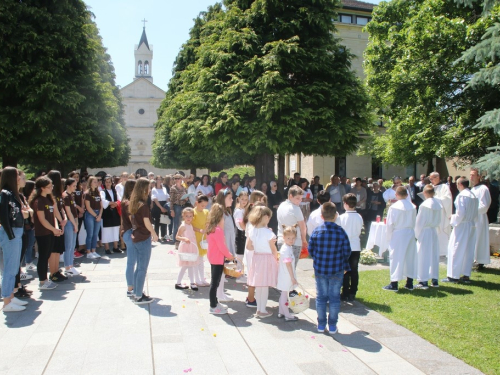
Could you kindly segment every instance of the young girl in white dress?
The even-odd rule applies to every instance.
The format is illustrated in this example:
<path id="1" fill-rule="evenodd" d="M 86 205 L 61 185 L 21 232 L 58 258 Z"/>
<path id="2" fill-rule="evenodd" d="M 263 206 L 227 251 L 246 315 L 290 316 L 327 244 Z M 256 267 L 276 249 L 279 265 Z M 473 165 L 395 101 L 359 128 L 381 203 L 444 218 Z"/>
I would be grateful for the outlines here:
<path id="1" fill-rule="evenodd" d="M 296 278 L 295 270 L 293 266 L 295 260 L 292 247 L 294 244 L 297 234 L 296 225 L 292 226 L 287 226 L 283 225 L 283 237 L 284 243 L 279 252 L 280 255 L 279 262 L 277 289 L 281 291 L 279 302 L 279 311 L 278 318 L 285 318 L 286 321 L 293 321 L 298 320 L 298 317 L 291 314 L 290 313 L 287 305 L 288 295 L 293 286 L 298 284 Z"/>
<path id="2" fill-rule="evenodd" d="M 236 257 L 238 265 L 244 275 L 245 270 L 244 265 L 244 256 L 246 240 L 245 230 L 245 226 L 243 222 L 245 211 L 249 201 L 249 196 L 247 192 L 242 191 L 239 195 L 237 199 L 237 203 L 234 212 L 233 216 L 237 230 L 236 231 Z M 238 283 L 246 283 L 247 279 L 245 276 L 242 276 L 235 281 Z"/>
<path id="3" fill-rule="evenodd" d="M 257 303 L 257 317 L 264 318 L 274 315 L 266 309 L 268 297 L 269 287 L 276 287 L 277 283 L 278 260 L 278 253 L 276 247 L 276 237 L 272 231 L 267 225 L 272 215 L 272 211 L 268 207 L 262 206 L 257 206 L 253 208 L 248 221 L 255 227 L 247 241 L 247 249 L 254 252 L 248 278 L 249 284 L 255 287 L 255 296 Z"/>
<path id="4" fill-rule="evenodd" d="M 178 254 L 184 253 L 193 253 L 198 255 L 198 250 L 196 238 L 192 223 L 194 216 L 194 210 L 191 208 L 184 208 L 182 212 L 182 217 L 183 221 L 177 232 L 176 240 L 180 242 L 178 252 Z M 178 264 L 181 268 L 179 272 L 177 282 L 175 285 L 175 289 L 187 289 L 190 287 L 182 285 L 182 279 L 187 269 L 190 282 L 190 286 L 192 290 L 197 291 L 198 288 L 194 280 L 194 267 L 198 264 L 198 259 L 195 261 L 186 261 L 181 259 L 179 255 L 178 256 Z"/>

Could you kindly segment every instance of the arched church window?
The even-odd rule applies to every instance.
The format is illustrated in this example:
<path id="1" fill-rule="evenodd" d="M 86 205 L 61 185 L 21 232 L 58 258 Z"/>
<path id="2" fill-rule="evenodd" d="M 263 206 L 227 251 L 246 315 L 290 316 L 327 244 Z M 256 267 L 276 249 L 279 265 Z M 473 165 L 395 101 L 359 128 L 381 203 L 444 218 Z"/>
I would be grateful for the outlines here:
<path id="1" fill-rule="evenodd" d="M 145 75 L 149 75 L 149 62 L 147 61 L 145 61 L 144 66 L 144 73 Z"/>
<path id="2" fill-rule="evenodd" d="M 138 75 L 142 75 L 143 71 L 143 67 L 142 62 L 143 61 L 139 60 L 137 68 L 137 73 Z"/>

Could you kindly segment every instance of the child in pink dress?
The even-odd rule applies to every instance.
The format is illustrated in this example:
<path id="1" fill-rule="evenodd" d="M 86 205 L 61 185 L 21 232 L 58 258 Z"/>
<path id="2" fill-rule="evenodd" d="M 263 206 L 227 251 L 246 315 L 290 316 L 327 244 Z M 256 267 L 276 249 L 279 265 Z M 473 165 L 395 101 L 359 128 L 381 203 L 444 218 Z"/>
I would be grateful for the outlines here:
<path id="1" fill-rule="evenodd" d="M 269 287 L 276 287 L 277 283 L 278 265 L 277 261 L 278 255 L 276 244 L 276 237 L 272 231 L 267 226 L 272 215 L 272 211 L 268 207 L 262 206 L 255 206 L 249 216 L 249 222 L 255 227 L 247 240 L 246 249 L 254 252 L 251 265 L 249 268 L 248 281 L 249 285 L 255 286 L 255 296 L 257 303 L 257 317 L 264 318 L 272 316 L 272 312 L 267 312 L 266 308 L 268 297 Z"/>
<path id="2" fill-rule="evenodd" d="M 198 248 L 195 233 L 191 223 L 192 223 L 194 216 L 194 210 L 191 208 L 185 208 L 182 213 L 183 222 L 179 228 L 175 239 L 180 242 L 178 251 L 178 266 L 181 267 L 175 287 L 177 289 L 187 289 L 190 287 L 182 285 L 182 279 L 187 269 L 190 282 L 190 286 L 192 290 L 197 291 L 198 288 L 194 281 L 194 268 L 198 263 L 198 258 L 194 261 L 187 261 L 182 259 L 179 254 L 186 253 L 198 254 Z"/>

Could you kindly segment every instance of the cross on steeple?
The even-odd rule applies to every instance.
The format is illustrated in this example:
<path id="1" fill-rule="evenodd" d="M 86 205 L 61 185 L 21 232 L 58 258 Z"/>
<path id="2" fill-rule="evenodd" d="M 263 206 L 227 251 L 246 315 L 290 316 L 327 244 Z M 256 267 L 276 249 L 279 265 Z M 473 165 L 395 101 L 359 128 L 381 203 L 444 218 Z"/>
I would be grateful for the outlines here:
<path id="1" fill-rule="evenodd" d="M 148 22 L 146 19 L 144 19 L 140 22 L 143 22 L 144 26 L 143 26 L 145 29 L 145 23 Z"/>

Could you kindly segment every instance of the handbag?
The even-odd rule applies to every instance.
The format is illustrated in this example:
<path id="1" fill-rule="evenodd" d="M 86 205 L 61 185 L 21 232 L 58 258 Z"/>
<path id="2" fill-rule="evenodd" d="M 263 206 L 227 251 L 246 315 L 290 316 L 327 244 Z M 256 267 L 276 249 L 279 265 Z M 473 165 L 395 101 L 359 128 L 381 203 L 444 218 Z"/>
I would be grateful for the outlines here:
<path id="1" fill-rule="evenodd" d="M 161 214 L 160 217 L 160 224 L 164 224 L 168 225 L 172 222 L 171 221 L 167 214 Z"/>
<path id="2" fill-rule="evenodd" d="M 291 297 L 289 293 L 288 302 L 288 307 L 295 313 L 299 313 L 304 311 L 309 308 L 309 304 L 310 302 L 309 297 L 305 292 L 302 286 L 299 284 L 298 286 L 300 290 L 296 295 L 292 296 Z"/>
<path id="3" fill-rule="evenodd" d="M 304 259 L 309 257 L 309 253 L 307 248 L 303 247 L 305 248 L 302 248 L 299 256 L 299 259 Z"/>

